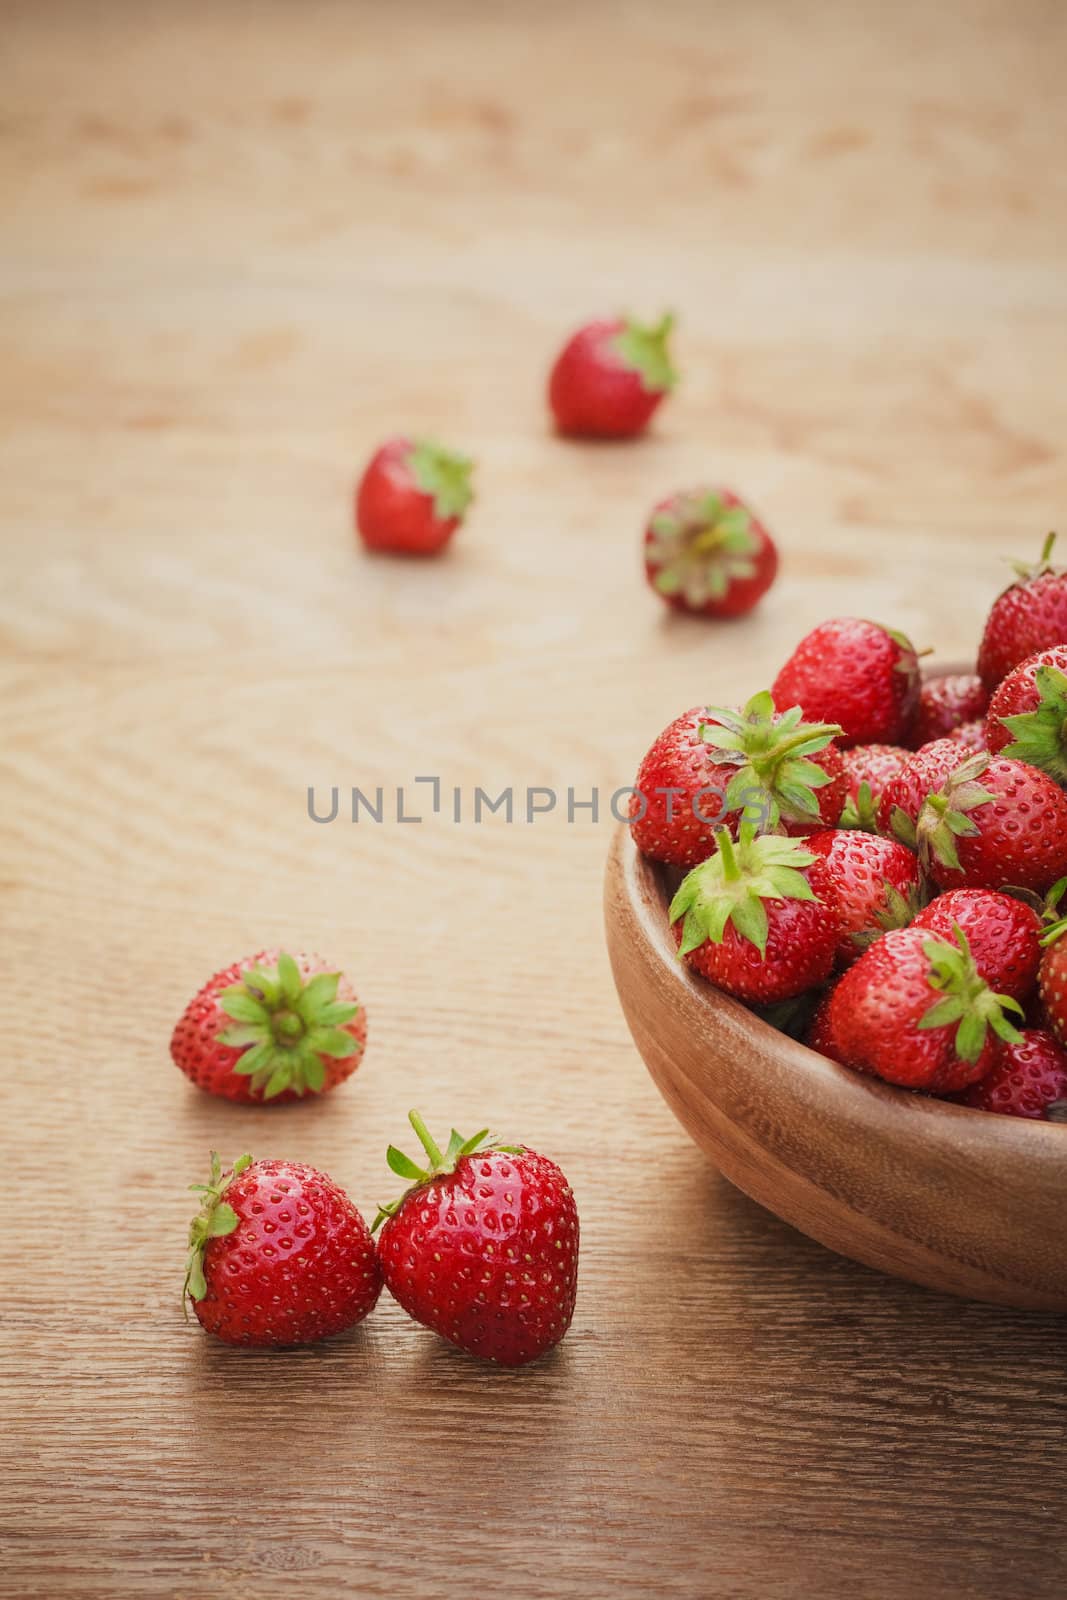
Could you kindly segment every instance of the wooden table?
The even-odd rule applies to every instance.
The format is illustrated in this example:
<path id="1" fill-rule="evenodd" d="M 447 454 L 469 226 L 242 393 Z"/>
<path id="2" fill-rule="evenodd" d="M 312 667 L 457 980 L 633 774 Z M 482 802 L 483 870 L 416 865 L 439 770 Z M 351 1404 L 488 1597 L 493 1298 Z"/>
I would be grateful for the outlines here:
<path id="1" fill-rule="evenodd" d="M 567 820 L 565 793 L 627 784 L 650 737 L 682 707 L 763 687 L 795 638 L 828 613 L 875 614 L 950 657 L 968 656 L 1006 553 L 1031 554 L 1067 498 L 1066 11 L 1051 2 L 578 5 L 87 3 L 8 2 L 2 17 L 0 499 L 4 544 L 4 1085 L 4 1596 L 434 1597 L 465 1592 L 577 1597 L 1034 1597 L 1064 1593 L 1064 1326 L 935 1297 L 837 1259 L 758 1210 L 711 1171 L 662 1105 L 625 1033 L 603 952 L 598 894 L 611 821 Z M 288 1356 L 235 1354 L 182 1323 L 178 1297 L 190 1196 L 211 1147 L 303 1158 L 330 1170 L 367 1210 L 394 1190 L 382 1156 L 416 1103 L 436 1127 L 493 1125 L 558 1157 L 579 1195 L 585 1243 L 575 1326 L 556 1357 L 517 1375 L 474 1366 L 384 1303 L 357 1336 Z M 371 1045 L 356 1081 L 321 1104 L 240 1111 L 196 1094 L 169 1064 L 168 1033 L 185 1000 L 215 967 L 269 942 L 316 947 L 351 972 L 368 1006 Z M 640 578 L 642 514 L 660 492 L 709 478 L 727 480 L 761 507 L 785 550 L 781 582 L 752 621 L 718 628 L 665 619 Z M 588 313 L 676 307 L 684 383 L 648 441 L 622 449 L 567 446 L 546 429 L 542 376 L 560 337 Z M 364 558 L 351 538 L 350 492 L 359 464 L 382 436 L 410 428 L 451 439 L 478 457 L 478 506 L 447 560 L 422 566 Z M 311 823 L 305 790 L 408 785 L 420 774 L 460 789 L 553 786 L 565 799 L 536 822 Z"/>

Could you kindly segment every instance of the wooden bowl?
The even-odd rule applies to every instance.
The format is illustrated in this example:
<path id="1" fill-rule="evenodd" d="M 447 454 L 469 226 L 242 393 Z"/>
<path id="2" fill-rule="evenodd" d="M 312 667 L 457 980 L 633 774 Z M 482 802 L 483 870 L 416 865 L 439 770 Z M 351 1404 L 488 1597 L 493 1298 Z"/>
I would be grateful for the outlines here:
<path id="1" fill-rule="evenodd" d="M 966 1297 L 1024 1307 L 1067 1311 L 1067 1127 L 968 1110 L 887 1085 L 845 1069 L 783 1035 L 689 970 L 678 958 L 667 918 L 668 888 L 665 871 L 640 857 L 624 824 L 615 837 L 607 868 L 605 902 L 608 947 L 618 993 L 632 1036 L 661 1092 L 689 1134 L 733 1183 L 790 1224 L 846 1256 L 917 1283 Z"/>

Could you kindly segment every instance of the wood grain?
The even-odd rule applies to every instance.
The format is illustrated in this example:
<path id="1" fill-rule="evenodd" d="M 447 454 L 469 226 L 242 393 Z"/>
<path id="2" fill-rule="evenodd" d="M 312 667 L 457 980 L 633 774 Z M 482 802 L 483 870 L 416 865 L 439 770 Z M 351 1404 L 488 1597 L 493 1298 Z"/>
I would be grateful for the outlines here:
<path id="1" fill-rule="evenodd" d="M 0 29 L 0 449 L 5 1109 L 3 1560 L 4 1596 L 431 1596 L 504 1582 L 533 1595 L 1052 1597 L 1065 1588 L 1063 1323 L 954 1302 L 850 1264 L 783 1226 L 716 1175 L 663 1106 L 627 1036 L 602 948 L 600 884 L 611 819 L 313 825 L 306 786 L 395 786 L 430 772 L 459 787 L 624 785 L 651 735 L 687 704 L 760 687 L 799 633 L 834 611 L 877 615 L 955 658 L 968 655 L 1005 552 L 1033 550 L 1067 498 L 1063 387 L 1067 340 L 1064 9 L 1040 0 L 876 6 L 868 0 L 509 7 L 421 0 L 386 5 L 8 0 Z M 211 1348 L 176 1305 L 189 1195 L 212 1145 L 322 1164 L 369 1210 L 388 1183 L 382 1152 L 416 1102 L 434 1124 L 490 1121 L 559 1159 L 579 1196 L 585 1245 L 575 1325 L 556 1357 L 523 1374 L 481 1371 L 384 1306 L 353 1339 L 277 1360 Z M 272 940 L 314 946 L 349 970 L 369 1008 L 369 1052 L 356 1080 L 323 1104 L 242 1112 L 200 1098 L 170 1066 L 165 1045 L 176 1013 L 209 970 Z M 783 576 L 756 618 L 716 630 L 664 618 L 639 578 L 642 514 L 666 490 L 712 478 L 751 496 L 783 543 Z M 542 375 L 561 334 L 582 317 L 621 304 L 678 310 L 684 384 L 647 441 L 628 449 L 565 447 L 544 426 Z M 350 487 L 366 453 L 398 428 L 442 434 L 478 457 L 478 507 L 447 560 L 424 566 L 363 559 L 350 537 Z"/>
<path id="2" fill-rule="evenodd" d="M 856 1260 L 943 1292 L 1026 1308 L 1067 1312 L 1067 1148 L 1059 1128 L 975 1113 L 859 1076 L 781 1034 L 679 962 L 668 919 L 670 873 L 641 857 L 626 826 L 619 824 L 609 858 L 605 882 L 605 928 L 613 975 L 630 1029 L 653 1078 L 684 1127 L 727 1177 L 785 1221 Z"/>

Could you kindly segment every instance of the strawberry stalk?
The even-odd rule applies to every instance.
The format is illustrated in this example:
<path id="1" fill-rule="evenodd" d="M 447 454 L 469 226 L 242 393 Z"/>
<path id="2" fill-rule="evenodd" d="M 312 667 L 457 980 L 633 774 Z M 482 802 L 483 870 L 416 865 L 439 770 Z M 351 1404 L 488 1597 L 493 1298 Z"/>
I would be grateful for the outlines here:
<path id="1" fill-rule="evenodd" d="M 417 1111 L 411 1110 L 408 1119 L 422 1146 L 427 1164 L 422 1166 L 390 1143 L 385 1157 L 389 1167 L 396 1175 L 409 1181 L 410 1187 L 394 1202 L 386 1204 L 380 1203 L 371 1230 L 373 1234 L 389 1218 L 397 1214 L 409 1194 L 437 1178 L 454 1173 L 460 1161 L 471 1155 L 491 1150 L 518 1155 L 524 1150 L 522 1146 L 503 1144 L 492 1139 L 487 1128 L 466 1139 L 453 1128 L 444 1153 L 430 1134 L 422 1117 Z"/>

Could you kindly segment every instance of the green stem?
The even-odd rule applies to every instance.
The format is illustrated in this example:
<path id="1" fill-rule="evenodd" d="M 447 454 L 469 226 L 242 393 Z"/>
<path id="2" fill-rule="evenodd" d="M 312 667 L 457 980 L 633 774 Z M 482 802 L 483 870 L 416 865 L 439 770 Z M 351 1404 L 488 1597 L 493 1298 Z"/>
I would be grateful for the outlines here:
<path id="1" fill-rule="evenodd" d="M 842 726 L 835 724 L 806 724 L 787 738 L 775 742 L 767 752 L 749 757 L 750 764 L 759 773 L 761 766 L 768 770 L 775 769 L 797 747 L 815 738 L 825 737 L 831 739 L 842 733 Z"/>
<path id="2" fill-rule="evenodd" d="M 723 830 L 719 834 L 719 850 L 723 865 L 723 876 L 725 881 L 732 882 L 739 880 L 740 872 L 729 831 Z"/>
<path id="3" fill-rule="evenodd" d="M 423 1120 L 417 1111 L 413 1110 L 409 1112 L 409 1121 L 420 1141 L 430 1162 L 431 1170 L 438 1170 L 443 1164 L 443 1157 L 439 1148 L 429 1133 Z"/>

